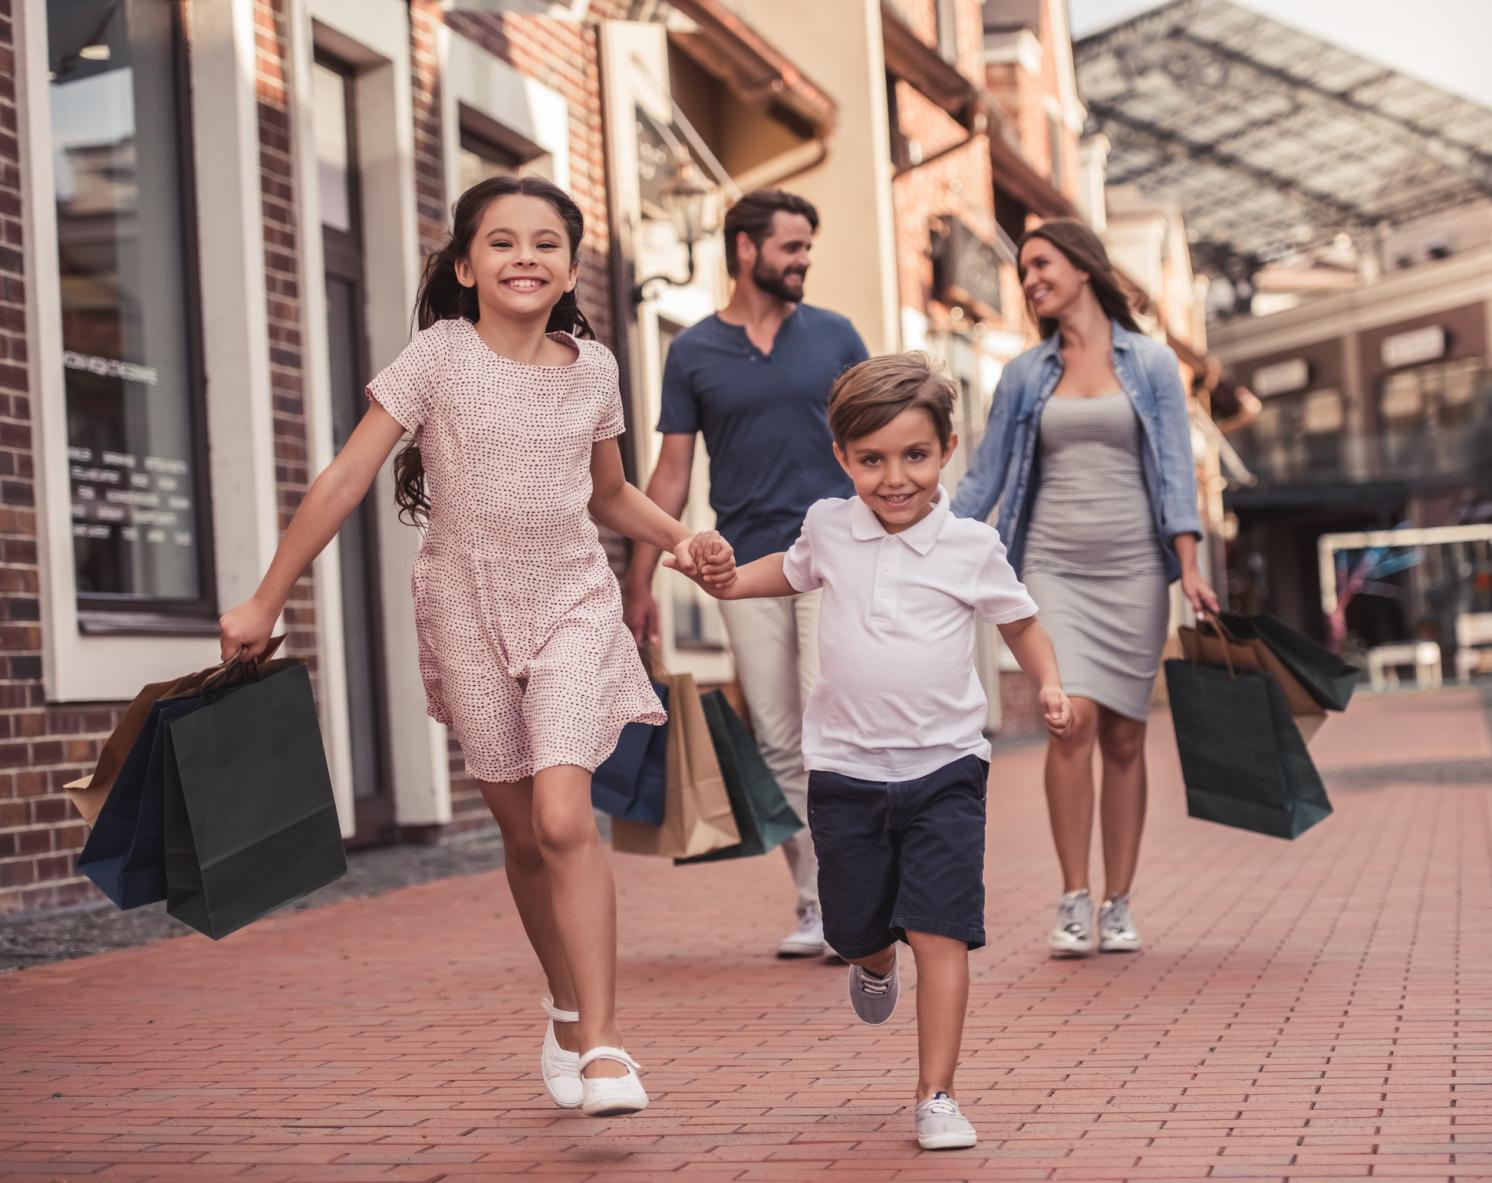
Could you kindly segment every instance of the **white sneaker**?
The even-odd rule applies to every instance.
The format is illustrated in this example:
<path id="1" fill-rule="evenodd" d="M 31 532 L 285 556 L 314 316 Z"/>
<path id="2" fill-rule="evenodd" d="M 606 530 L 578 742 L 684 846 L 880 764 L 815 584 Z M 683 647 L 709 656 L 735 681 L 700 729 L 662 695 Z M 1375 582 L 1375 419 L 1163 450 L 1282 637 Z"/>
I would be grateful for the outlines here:
<path id="1" fill-rule="evenodd" d="M 853 1009 L 862 1022 L 872 1025 L 881 1025 L 892 1017 L 899 997 L 899 977 L 897 964 L 894 960 L 890 971 L 885 977 L 881 977 L 858 965 L 850 965 L 848 975 L 848 991 Z"/>
<path id="2" fill-rule="evenodd" d="M 1064 894 L 1059 902 L 1055 926 L 1049 936 L 1049 949 L 1051 957 L 1063 957 L 1088 956 L 1094 952 L 1093 921 L 1093 904 L 1088 888 Z"/>
<path id="3" fill-rule="evenodd" d="M 1129 904 L 1129 895 L 1125 894 L 1105 901 L 1100 909 L 1099 924 L 1099 951 L 1105 953 L 1138 951 L 1141 947 L 1141 940 L 1134 923 Z"/>
<path id="4" fill-rule="evenodd" d="M 823 955 L 827 948 L 823 930 L 822 915 L 817 904 L 806 904 L 799 909 L 799 919 L 797 929 L 780 941 L 777 951 L 778 957 L 806 957 Z"/>
<path id="5" fill-rule="evenodd" d="M 554 1102 L 561 1107 L 574 1108 L 582 1105 L 582 1092 L 578 1053 L 563 1049 L 558 1043 L 554 1027 L 555 1022 L 579 1022 L 578 1012 L 558 1010 L 547 995 L 541 1000 L 541 1006 L 549 1017 L 541 1052 L 541 1072 L 546 1090 Z"/>
<path id="6" fill-rule="evenodd" d="M 919 1148 L 926 1150 L 945 1150 L 971 1148 L 977 1144 L 977 1135 L 973 1126 L 962 1114 L 956 1101 L 945 1092 L 937 1092 L 933 1098 L 918 1103 L 915 1112 L 915 1126 Z"/>
<path id="7" fill-rule="evenodd" d="M 606 1059 L 623 1064 L 627 1070 L 621 1077 L 581 1077 L 583 1097 L 581 1108 L 588 1116 L 618 1116 L 639 1112 L 647 1107 L 649 1099 L 638 1075 L 640 1065 L 622 1049 L 608 1046 L 593 1048 L 578 1057 L 578 1066 L 580 1071 L 596 1060 Z"/>

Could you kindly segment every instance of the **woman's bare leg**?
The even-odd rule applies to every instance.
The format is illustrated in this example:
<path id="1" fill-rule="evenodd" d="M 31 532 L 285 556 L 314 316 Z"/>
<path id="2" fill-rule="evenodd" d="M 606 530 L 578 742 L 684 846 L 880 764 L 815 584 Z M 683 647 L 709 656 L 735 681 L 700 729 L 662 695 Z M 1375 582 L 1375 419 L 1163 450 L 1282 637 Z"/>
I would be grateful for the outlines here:
<path id="1" fill-rule="evenodd" d="M 1071 699 L 1074 715 L 1074 726 L 1066 739 L 1049 739 L 1045 769 L 1045 784 L 1051 828 L 1062 874 L 1064 894 L 1089 886 L 1089 860 L 1094 810 L 1094 790 L 1092 764 L 1099 707 L 1091 700 L 1080 696 Z"/>

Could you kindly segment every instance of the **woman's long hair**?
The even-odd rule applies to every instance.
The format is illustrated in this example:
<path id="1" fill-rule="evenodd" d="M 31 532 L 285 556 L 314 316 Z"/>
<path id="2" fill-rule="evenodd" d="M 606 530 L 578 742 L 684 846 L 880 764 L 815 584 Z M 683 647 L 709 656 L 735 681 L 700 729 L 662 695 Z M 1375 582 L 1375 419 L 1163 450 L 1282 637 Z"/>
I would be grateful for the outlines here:
<path id="1" fill-rule="evenodd" d="M 481 316 L 476 290 L 459 284 L 455 265 L 467 256 L 488 204 L 509 194 L 542 198 L 553 207 L 565 226 L 572 260 L 578 258 L 584 232 L 583 213 L 568 193 L 548 180 L 534 175 L 489 177 L 467 189 L 452 207 L 452 233 L 444 245 L 427 258 L 418 290 L 414 313 L 416 329 L 423 330 L 442 320 L 462 317 L 475 325 Z M 429 521 L 430 504 L 425 487 L 423 460 L 417 445 L 411 440 L 398 454 L 395 461 L 395 499 L 402 519 L 414 525 Z M 594 339 L 595 333 L 580 308 L 575 290 L 565 293 L 550 312 L 546 332 L 563 331 L 577 338 Z"/>
<path id="2" fill-rule="evenodd" d="M 1035 239 L 1043 239 L 1060 251 L 1073 266 L 1089 275 L 1091 290 L 1108 318 L 1131 331 L 1141 332 L 1135 318 L 1136 307 L 1143 311 L 1148 303 L 1140 292 L 1130 292 L 1130 286 L 1121 279 L 1109 259 L 1103 243 L 1090 227 L 1077 218 L 1053 218 L 1027 231 L 1019 241 L 1018 259 L 1026 244 Z M 1042 338 L 1050 337 L 1059 328 L 1057 319 L 1037 317 Z M 1018 264 L 1020 279 L 1024 282 L 1025 268 Z"/>

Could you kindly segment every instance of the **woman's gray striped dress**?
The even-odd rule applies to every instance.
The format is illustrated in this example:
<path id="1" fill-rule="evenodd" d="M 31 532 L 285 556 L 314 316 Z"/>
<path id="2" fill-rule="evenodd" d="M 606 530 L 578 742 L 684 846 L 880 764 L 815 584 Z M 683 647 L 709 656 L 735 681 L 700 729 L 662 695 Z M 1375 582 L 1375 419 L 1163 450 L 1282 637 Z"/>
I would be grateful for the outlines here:
<path id="1" fill-rule="evenodd" d="M 1065 691 L 1071 696 L 1083 696 L 1128 718 L 1146 720 L 1169 622 L 1169 593 L 1160 544 L 1144 481 L 1141 453 L 1145 441 L 1129 396 L 1117 392 L 1099 397 L 1050 397 L 1041 416 L 1039 443 L 1040 477 L 1020 573 L 1052 638 Z"/>

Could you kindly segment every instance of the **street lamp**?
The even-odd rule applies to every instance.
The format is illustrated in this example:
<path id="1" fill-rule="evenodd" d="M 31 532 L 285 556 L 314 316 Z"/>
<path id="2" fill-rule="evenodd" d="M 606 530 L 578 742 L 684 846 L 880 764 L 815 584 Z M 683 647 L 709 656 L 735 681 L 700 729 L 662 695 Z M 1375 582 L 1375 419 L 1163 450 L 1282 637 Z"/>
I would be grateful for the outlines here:
<path id="1" fill-rule="evenodd" d="M 705 202 L 711 190 L 699 180 L 692 161 L 680 155 L 676 160 L 673 176 L 662 189 L 660 195 L 663 206 L 672 219 L 677 237 L 686 247 L 687 271 L 682 280 L 661 274 L 647 277 L 633 285 L 632 301 L 635 306 L 648 298 L 646 286 L 658 281 L 673 286 L 684 286 L 692 282 L 695 272 L 694 244 L 703 237 Z"/>

